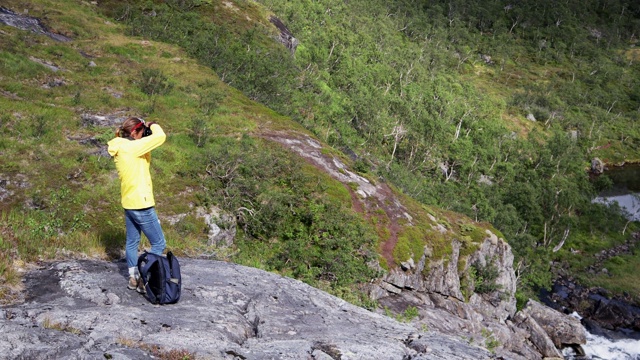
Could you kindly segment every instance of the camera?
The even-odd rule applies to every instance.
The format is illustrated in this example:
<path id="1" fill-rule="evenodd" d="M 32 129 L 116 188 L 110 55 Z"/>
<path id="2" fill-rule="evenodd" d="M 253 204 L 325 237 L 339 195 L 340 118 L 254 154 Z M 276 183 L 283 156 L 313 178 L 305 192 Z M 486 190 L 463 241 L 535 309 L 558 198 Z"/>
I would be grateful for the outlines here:
<path id="1" fill-rule="evenodd" d="M 152 135 L 152 129 L 151 131 L 150 126 L 146 126 L 146 123 L 144 126 L 142 137 L 146 137 L 147 136 Z"/>

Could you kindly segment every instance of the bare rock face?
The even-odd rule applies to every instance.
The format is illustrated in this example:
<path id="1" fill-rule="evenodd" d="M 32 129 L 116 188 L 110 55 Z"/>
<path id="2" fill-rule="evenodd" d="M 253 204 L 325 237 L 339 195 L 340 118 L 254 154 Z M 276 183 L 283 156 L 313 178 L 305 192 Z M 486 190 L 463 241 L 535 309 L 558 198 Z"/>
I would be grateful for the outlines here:
<path id="1" fill-rule="evenodd" d="M 487 237 L 481 245 L 479 250 L 470 256 L 470 258 L 467 262 L 467 271 L 470 264 L 479 264 L 483 266 L 493 266 L 499 271 L 495 281 L 496 288 L 500 290 L 489 294 L 481 296 L 474 293 L 470 298 L 469 303 L 482 314 L 486 317 L 500 321 L 514 315 L 516 311 L 516 302 L 515 298 L 516 286 L 516 278 L 513 266 L 514 256 L 509 245 L 502 239 L 500 239 L 494 234 L 487 229 Z"/>
<path id="2" fill-rule="evenodd" d="M 419 330 L 412 326 L 355 306 L 296 280 L 252 268 L 217 261 L 181 259 L 183 284 L 181 300 L 177 304 L 160 306 L 151 304 L 136 292 L 127 289 L 127 271 L 125 262 L 112 263 L 92 260 L 57 262 L 27 274 L 25 278 L 26 296 L 24 303 L 0 308 L 0 359 L 96 359 L 100 358 L 137 359 L 160 355 L 187 353 L 198 358 L 218 359 L 489 359 L 492 355 L 488 351 L 436 332 Z"/>
<path id="3" fill-rule="evenodd" d="M 543 327 L 542 327 L 530 316 L 522 312 L 518 312 L 514 318 L 514 323 L 517 327 L 526 331 L 527 337 L 527 341 L 533 344 L 540 354 L 545 358 L 563 358 L 562 354 L 554 345 L 552 341 L 546 333 Z"/>
<path id="4" fill-rule="evenodd" d="M 582 353 L 581 345 L 586 344 L 586 331 L 578 319 L 564 314 L 533 300 L 529 300 L 525 308 L 516 314 L 513 320 L 514 326 L 525 331 L 527 341 L 534 345 L 537 350 L 546 358 L 563 358 L 562 353 L 558 350 L 566 347 L 571 347 Z M 517 328 L 511 328 L 517 333 Z"/>
<path id="5" fill-rule="evenodd" d="M 49 31 L 43 23 L 39 19 L 16 13 L 4 7 L 0 6 L 0 23 L 20 29 L 30 31 L 34 33 L 46 35 L 57 41 L 66 42 L 73 40 L 68 37 Z"/>
<path id="6" fill-rule="evenodd" d="M 81 122 L 83 126 L 90 126 L 107 127 L 115 129 L 123 123 L 127 118 L 128 116 L 125 112 L 119 111 L 109 114 L 97 114 L 85 113 L 81 114 Z"/>
<path id="7" fill-rule="evenodd" d="M 465 258 L 461 256 L 462 241 L 453 239 L 451 253 L 442 259 L 431 259 L 431 251 L 427 248 L 419 262 L 413 266 L 402 266 L 392 270 L 371 287 L 370 295 L 386 308 L 401 314 L 412 306 L 418 310 L 418 316 L 411 322 L 418 327 L 423 327 L 466 340 L 470 343 L 490 349 L 499 357 L 511 359 L 523 359 L 563 358 L 560 349 L 567 346 L 578 347 L 585 342 L 585 333 L 579 321 L 536 302 L 531 301 L 523 311 L 517 313 L 515 300 L 516 280 L 513 264 L 514 257 L 508 244 L 487 229 L 485 239 L 477 246 L 477 250 Z M 494 290 L 477 293 L 470 275 L 472 266 L 479 268 L 492 267 L 497 273 L 492 285 Z"/>
<path id="8" fill-rule="evenodd" d="M 278 18 L 272 15 L 269 20 L 269 21 L 276 26 L 276 27 L 280 32 L 278 39 L 279 42 L 289 49 L 292 54 L 294 54 L 298 45 L 299 45 L 299 40 L 295 38 L 285 24 Z"/>
<path id="9" fill-rule="evenodd" d="M 476 251 L 466 259 L 460 257 L 461 242 L 452 240 L 452 253 L 446 257 L 439 259 L 427 259 L 431 257 L 431 251 L 427 247 L 417 266 L 405 266 L 391 270 L 377 284 L 373 285 L 370 294 L 376 300 L 387 296 L 391 293 L 399 294 L 405 291 L 416 291 L 450 297 L 462 302 L 466 302 L 484 317 L 490 318 L 502 321 L 515 313 L 516 309 L 516 302 L 514 296 L 516 288 L 516 280 L 513 265 L 513 254 L 510 247 L 506 242 L 487 230 L 487 236 Z M 470 264 L 490 265 L 495 267 L 498 273 L 494 283 L 499 290 L 497 293 L 480 296 L 474 293 L 466 300 L 462 291 L 461 280 L 469 270 Z M 459 263 L 465 263 L 464 267 L 459 268 Z M 378 288 L 386 289 L 386 293 Z"/>
<path id="10" fill-rule="evenodd" d="M 582 345 L 586 343 L 586 332 L 578 319 L 561 313 L 536 301 L 530 299 L 522 312 L 536 321 L 545 331 L 552 341 L 556 348 L 561 348 L 568 345 Z"/>
<path id="11" fill-rule="evenodd" d="M 434 261 L 430 261 L 429 265 L 428 274 L 424 279 L 425 285 L 425 291 L 453 297 L 459 300 L 463 300 L 464 296 L 462 293 L 460 283 L 460 277 L 458 273 L 458 263 L 461 245 L 460 242 L 454 240 L 452 243 L 452 253 L 449 258 L 444 258 Z"/>

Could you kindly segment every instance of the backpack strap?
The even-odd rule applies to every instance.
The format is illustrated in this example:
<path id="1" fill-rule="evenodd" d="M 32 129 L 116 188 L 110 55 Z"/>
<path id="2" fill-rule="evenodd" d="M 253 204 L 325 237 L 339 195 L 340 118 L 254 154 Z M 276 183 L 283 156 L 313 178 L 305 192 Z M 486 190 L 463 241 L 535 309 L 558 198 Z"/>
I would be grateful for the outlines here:
<path id="1" fill-rule="evenodd" d="M 153 303 L 157 303 L 159 299 L 157 295 L 152 292 L 150 287 L 148 286 L 149 282 L 149 276 L 148 278 L 149 270 L 152 265 L 158 261 L 157 255 L 151 254 L 153 256 L 149 256 L 150 254 L 145 251 L 144 253 L 139 256 L 138 261 L 138 269 L 144 286 L 146 291 L 146 297 Z"/>
<path id="2" fill-rule="evenodd" d="M 166 255 L 168 261 L 170 273 L 169 280 L 171 282 L 179 285 L 180 283 L 181 278 L 179 269 L 179 265 L 177 264 L 177 260 L 170 250 Z"/>
<path id="3" fill-rule="evenodd" d="M 147 260 L 147 256 L 148 254 L 145 250 L 138 258 L 137 265 L 139 268 L 141 264 Z"/>
<path id="4" fill-rule="evenodd" d="M 148 258 L 148 254 L 145 250 L 139 257 L 137 263 L 137 267 L 140 274 L 143 279 L 144 283 L 146 280 L 148 272 L 149 266 L 148 268 L 149 263 Z M 143 262 L 145 265 L 147 266 L 143 266 Z"/>

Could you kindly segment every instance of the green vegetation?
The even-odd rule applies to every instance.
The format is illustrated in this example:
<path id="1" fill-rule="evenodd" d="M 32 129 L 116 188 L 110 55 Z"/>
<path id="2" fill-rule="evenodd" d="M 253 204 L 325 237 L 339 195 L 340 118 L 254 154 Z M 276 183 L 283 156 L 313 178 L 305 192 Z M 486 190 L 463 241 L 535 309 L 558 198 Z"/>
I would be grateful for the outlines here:
<path id="1" fill-rule="evenodd" d="M 405 227 L 403 233 L 398 235 L 398 242 L 393 252 L 394 259 L 397 264 L 412 259 L 416 263 L 419 261 L 424 252 L 424 247 L 428 232 L 426 230 L 415 227 Z"/>
<path id="2" fill-rule="evenodd" d="M 415 318 L 419 316 L 419 312 L 417 308 L 413 306 L 408 306 L 403 312 L 395 314 L 392 310 L 387 307 L 384 308 L 385 315 L 394 318 L 398 321 L 403 322 L 411 322 Z M 426 331 L 426 328 L 423 327 L 423 331 Z M 424 323 L 423 326 L 427 326 Z"/>
<path id="3" fill-rule="evenodd" d="M 220 257 L 298 278 L 352 302 L 371 307 L 376 306 L 360 292 L 359 284 L 368 282 L 378 274 L 367 264 L 375 259 L 376 234 L 361 215 L 351 210 L 351 198 L 346 187 L 309 165 L 303 166 L 300 159 L 273 142 L 263 140 L 256 131 L 303 130 L 295 123 L 248 99 L 241 93 L 224 85 L 212 70 L 196 63 L 178 47 L 121 35 L 125 30 L 111 23 L 87 6 L 83 18 L 96 18 L 85 30 L 87 38 L 79 37 L 71 43 L 57 43 L 44 36 L 4 26 L 0 42 L 0 103 L 3 108 L 0 149 L 3 160 L 0 166 L 1 195 L 0 240 L 0 300 L 11 301 L 20 284 L 18 269 L 26 263 L 85 254 L 102 258 L 121 258 L 124 241 L 124 230 L 117 178 L 112 160 L 99 152 L 113 136 L 115 127 L 104 128 L 85 120 L 87 114 L 126 116 L 137 115 L 160 123 L 168 133 L 167 143 L 153 153 L 152 174 L 160 219 L 179 218 L 175 223 L 164 222 L 168 248 L 178 255 L 193 256 L 216 253 Z M 213 204 L 238 219 L 238 233 L 234 249 L 219 251 L 209 246 L 204 221 L 195 215 L 194 208 L 208 208 Z M 65 25 L 59 12 L 48 13 L 46 4 L 35 1 L 26 5 L 33 16 L 47 17 L 51 28 Z M 39 63 L 53 63 L 65 72 L 55 72 Z M 60 2 L 62 9 L 76 9 L 74 2 Z M 92 59 L 76 56 L 81 52 Z"/>
<path id="4" fill-rule="evenodd" d="M 227 210 L 235 212 L 239 227 L 244 235 L 237 244 L 239 252 L 234 260 L 269 270 L 276 270 L 314 285 L 319 281 L 329 281 L 335 288 L 369 280 L 377 274 L 365 264 L 376 257 L 372 249 L 376 241 L 375 235 L 357 215 L 350 213 L 350 196 L 342 186 L 332 190 L 333 182 L 328 176 L 320 174 L 311 166 L 302 166 L 295 156 L 277 146 L 244 135 L 240 140 L 224 138 L 215 139 L 194 169 L 207 168 L 209 176 L 203 180 L 203 187 L 210 190 L 202 194 L 201 204 L 215 204 Z M 334 199 L 324 194 L 334 194 Z"/>
<path id="5" fill-rule="evenodd" d="M 141 72 L 139 83 L 140 90 L 144 93 L 150 96 L 156 95 L 165 95 L 169 93 L 174 86 L 164 74 L 160 70 L 156 69 L 143 69 Z"/>
<path id="6" fill-rule="evenodd" d="M 417 260 L 426 244 L 437 258 L 451 253 L 451 240 L 430 230 L 425 208 L 433 209 L 442 225 L 456 232 L 463 256 L 474 252 L 488 227 L 498 229 L 516 254 L 520 303 L 551 283 L 550 261 L 561 260 L 579 277 L 598 251 L 622 244 L 637 228 L 614 210 L 590 202 L 608 184 L 605 177 L 591 183 L 585 170 L 596 155 L 609 164 L 640 160 L 640 129 L 636 125 L 640 103 L 640 54 L 635 47 L 640 29 L 640 6 L 616 0 L 523 1 L 513 5 L 475 1 L 291 1 L 168 0 L 133 4 L 124 0 L 108 0 L 95 5 L 60 0 L 52 10 L 48 2 L 8 0 L 4 7 L 26 9 L 54 31 L 73 37 L 72 43 L 58 43 L 44 36 L 3 26 L 0 38 L 0 176 L 8 195 L 0 193 L 0 278 L 17 285 L 15 264 L 63 256 L 63 250 L 116 258 L 124 240 L 114 165 L 98 152 L 114 131 L 83 122 L 83 114 L 139 115 L 164 125 L 169 135 L 166 145 L 154 152 L 153 175 L 160 215 L 170 216 L 188 213 L 191 207 L 218 206 L 238 219 L 240 231 L 235 246 L 225 256 L 232 260 L 298 278 L 354 302 L 363 301 L 357 286 L 377 275 L 367 264 L 378 260 L 384 269 L 397 266 L 375 252 L 391 233 L 385 213 L 361 214 L 351 208 L 350 189 L 261 137 L 275 131 L 308 132 L 352 158 L 344 161 L 371 180 L 382 178 L 424 209 L 411 209 L 420 223 L 413 227 L 401 223 L 392 261 Z M 171 250 L 179 254 L 209 253 L 202 221 L 191 214 L 166 229 Z M 581 280 L 640 296 L 640 290 L 631 288 L 640 259 L 636 252 L 607 262 L 609 274 Z M 295 54 L 274 40 L 279 32 L 268 20 L 272 14 L 284 22 L 299 41 Z M 476 292 L 492 292 L 492 268 L 473 265 L 470 276 Z"/>
<path id="7" fill-rule="evenodd" d="M 491 353 L 495 353 L 495 349 L 500 346 L 500 344 L 499 340 L 495 338 L 494 334 L 489 330 L 485 328 L 486 329 L 482 329 L 481 333 L 485 340 L 485 344 L 486 349 L 490 351 Z"/>
<path id="8" fill-rule="evenodd" d="M 485 265 L 478 262 L 475 263 L 470 266 L 470 276 L 472 277 L 475 291 L 480 294 L 491 293 L 495 291 L 501 290 L 501 286 L 495 282 L 499 274 L 499 272 L 497 267 L 490 258 Z"/>

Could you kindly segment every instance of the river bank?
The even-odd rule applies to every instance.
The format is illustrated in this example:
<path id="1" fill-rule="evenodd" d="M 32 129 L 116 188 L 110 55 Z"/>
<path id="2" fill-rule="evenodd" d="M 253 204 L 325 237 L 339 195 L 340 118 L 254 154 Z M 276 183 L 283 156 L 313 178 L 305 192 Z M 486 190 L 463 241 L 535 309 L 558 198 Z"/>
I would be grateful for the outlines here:
<path id="1" fill-rule="evenodd" d="M 566 359 L 593 359 L 640 360 L 640 301 L 637 297 L 627 293 L 615 294 L 603 288 L 582 286 L 565 271 L 559 263 L 552 271 L 558 276 L 550 291 L 542 291 L 539 299 L 549 307 L 578 318 L 587 331 L 587 343 L 582 346 L 585 356 L 579 356 L 569 348 L 562 352 Z M 619 166 L 607 166 L 604 172 L 613 185 L 599 194 L 594 203 L 612 204 L 616 202 L 629 222 L 640 221 L 640 165 L 636 163 Z M 609 274 L 607 263 L 612 258 L 625 258 L 637 253 L 640 234 L 635 232 L 625 242 L 594 254 L 594 262 L 584 270 L 589 274 L 596 275 Z"/>
<path id="2" fill-rule="evenodd" d="M 622 295 L 613 295 L 606 290 L 598 287 L 589 288 L 581 286 L 571 279 L 566 277 L 561 277 L 555 281 L 551 291 L 542 291 L 541 296 L 541 301 L 550 307 L 567 314 L 578 313 L 582 317 L 581 322 L 591 334 L 605 337 L 611 340 L 630 339 L 640 340 L 640 305 L 628 296 Z"/>
<path id="3" fill-rule="evenodd" d="M 581 286 L 571 279 L 566 277 L 556 279 L 551 291 L 542 291 L 539 298 L 545 305 L 578 318 L 587 332 L 587 342 L 582 346 L 583 356 L 577 354 L 572 348 L 567 348 L 562 352 L 567 360 L 640 360 L 640 306 L 629 297 L 622 295 L 616 296 L 601 288 L 589 288 Z"/>

